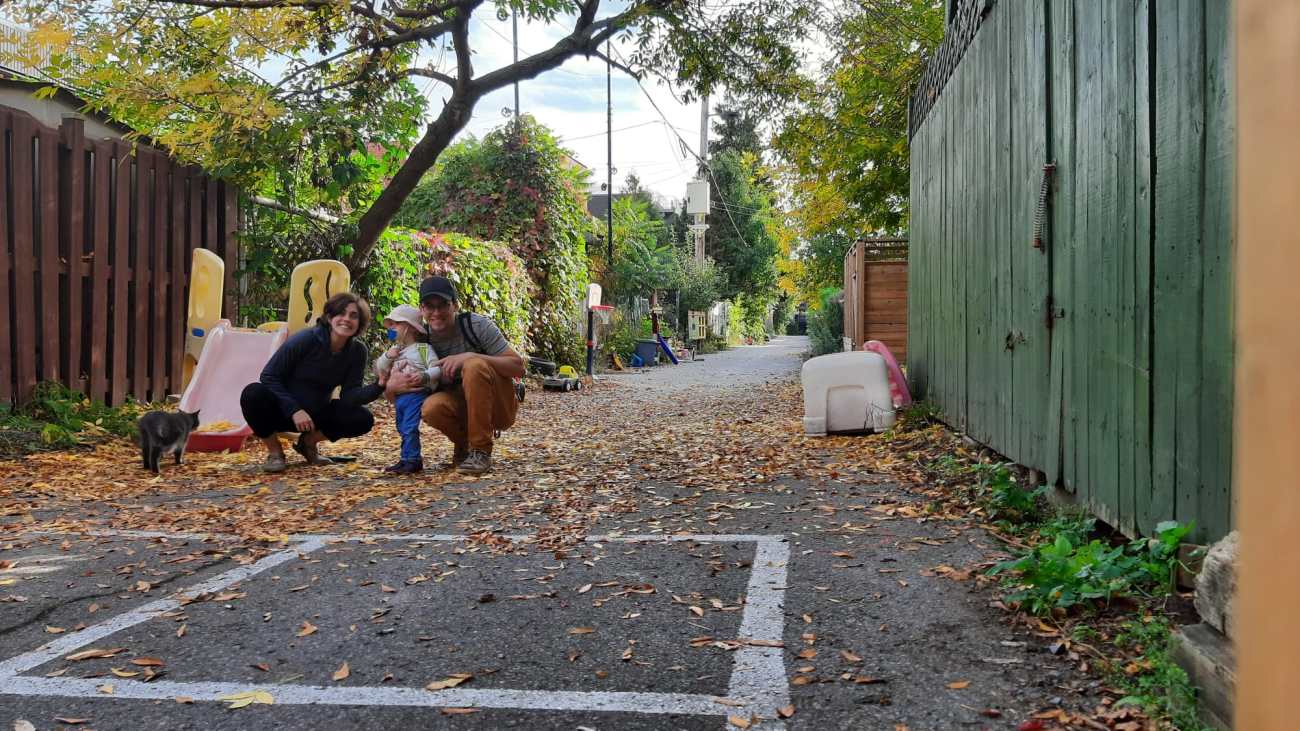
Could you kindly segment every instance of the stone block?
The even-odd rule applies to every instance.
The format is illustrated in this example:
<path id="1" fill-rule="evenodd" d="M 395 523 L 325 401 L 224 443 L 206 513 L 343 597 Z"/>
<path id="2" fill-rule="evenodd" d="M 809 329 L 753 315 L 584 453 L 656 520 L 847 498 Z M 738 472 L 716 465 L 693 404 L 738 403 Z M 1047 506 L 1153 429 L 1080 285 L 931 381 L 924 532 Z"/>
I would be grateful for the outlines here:
<path id="1" fill-rule="evenodd" d="M 1238 550 L 1238 532 L 1234 531 L 1211 546 L 1204 559 L 1197 582 L 1194 602 L 1198 613 L 1203 621 L 1227 637 L 1232 638 L 1233 606 L 1236 589 L 1236 572 L 1235 567 Z"/>

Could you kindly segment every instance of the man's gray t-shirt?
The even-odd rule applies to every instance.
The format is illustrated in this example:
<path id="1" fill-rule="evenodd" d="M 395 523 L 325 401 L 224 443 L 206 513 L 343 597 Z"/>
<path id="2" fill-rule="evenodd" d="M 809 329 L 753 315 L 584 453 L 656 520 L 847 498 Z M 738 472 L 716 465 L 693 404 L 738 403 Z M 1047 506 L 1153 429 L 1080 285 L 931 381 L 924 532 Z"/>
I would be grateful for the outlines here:
<path id="1" fill-rule="evenodd" d="M 472 350 L 462 334 L 459 323 L 460 315 L 453 322 L 450 337 L 439 338 L 426 330 L 429 342 L 440 359 L 453 355 L 468 352 L 476 352 L 486 355 L 497 355 L 505 351 L 509 346 L 497 325 L 490 318 L 470 312 L 468 325 L 480 346 L 477 350 Z"/>

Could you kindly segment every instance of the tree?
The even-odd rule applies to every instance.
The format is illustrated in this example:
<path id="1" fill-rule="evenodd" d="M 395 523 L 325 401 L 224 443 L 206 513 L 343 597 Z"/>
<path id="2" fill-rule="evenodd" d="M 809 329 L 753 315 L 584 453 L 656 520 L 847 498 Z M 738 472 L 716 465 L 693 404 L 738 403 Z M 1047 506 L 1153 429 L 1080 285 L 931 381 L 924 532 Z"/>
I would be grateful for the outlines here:
<path id="1" fill-rule="evenodd" d="M 676 256 L 670 244 L 661 241 L 668 228 L 654 212 L 653 206 L 636 197 L 627 196 L 616 199 L 613 210 L 615 252 L 612 270 L 613 295 L 620 301 L 626 302 L 638 296 L 648 296 L 652 291 L 673 288 L 678 285 L 681 274 Z"/>
<path id="2" fill-rule="evenodd" d="M 491 92 L 551 71 L 576 55 L 603 57 L 602 46 L 618 33 L 634 43 L 629 57 L 610 61 L 634 74 L 655 73 L 700 91 L 720 85 L 756 90 L 789 77 L 798 62 L 793 47 L 817 9 L 812 0 L 760 0 L 724 7 L 685 0 L 633 0 L 600 18 L 601 0 L 405 0 L 157 0 L 147 3 L 71 0 L 12 0 L 9 13 L 36 29 L 36 39 L 53 53 L 48 76 L 83 92 L 94 108 L 127 121 L 186 160 L 251 175 L 269 142 L 284 146 L 296 131 L 314 138 L 350 128 L 363 132 L 342 141 L 353 150 L 367 149 L 370 120 L 390 101 L 410 93 L 409 79 L 427 80 L 446 88 L 445 100 L 376 197 L 351 214 L 340 235 L 355 241 L 350 263 L 363 265 L 382 232 L 421 179 L 468 121 L 477 102 Z M 515 14 L 526 22 L 565 26 L 566 34 L 548 49 L 483 73 L 475 68 L 469 30 L 472 17 L 481 12 Z M 281 63 L 284 70 L 273 79 L 262 72 Z M 448 54 L 448 66 L 430 61 Z"/>
<path id="3" fill-rule="evenodd" d="M 728 97 L 724 103 L 715 107 L 716 118 L 711 128 L 716 139 L 709 141 L 710 155 L 716 155 L 728 150 L 756 155 L 761 155 L 765 148 L 758 131 L 759 120 L 756 116 L 745 111 L 746 107 L 743 103 L 733 97 Z"/>
<path id="4" fill-rule="evenodd" d="M 836 51 L 823 67 L 821 79 L 807 79 L 797 96 L 799 109 L 784 120 L 775 138 L 775 150 L 785 162 L 784 177 L 793 199 L 793 210 L 807 236 L 834 234 L 855 238 L 874 232 L 897 233 L 906 223 L 909 192 L 909 156 L 907 130 L 907 106 L 910 93 L 924 68 L 924 60 L 943 38 L 943 3 L 939 0 L 873 0 L 833 24 L 827 31 Z"/>
<path id="5" fill-rule="evenodd" d="M 727 150 L 710 160 L 711 176 L 715 189 L 711 198 L 710 226 L 706 234 L 706 253 L 715 260 L 723 275 L 722 296 L 731 300 L 743 293 L 768 295 L 773 292 L 777 281 L 775 262 L 778 252 L 778 245 L 767 225 L 775 214 L 769 192 L 756 181 L 758 166 L 754 155 Z"/>

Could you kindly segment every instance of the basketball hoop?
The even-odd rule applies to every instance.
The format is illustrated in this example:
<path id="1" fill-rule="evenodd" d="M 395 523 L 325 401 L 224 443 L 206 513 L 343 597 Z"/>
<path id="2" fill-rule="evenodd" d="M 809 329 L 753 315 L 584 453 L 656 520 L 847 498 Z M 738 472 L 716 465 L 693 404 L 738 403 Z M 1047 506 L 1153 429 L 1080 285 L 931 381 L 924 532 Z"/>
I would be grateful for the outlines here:
<path id="1" fill-rule="evenodd" d="M 610 305 L 592 305 L 589 309 L 594 315 L 596 321 L 603 325 L 608 325 L 611 321 L 611 317 L 614 307 Z"/>

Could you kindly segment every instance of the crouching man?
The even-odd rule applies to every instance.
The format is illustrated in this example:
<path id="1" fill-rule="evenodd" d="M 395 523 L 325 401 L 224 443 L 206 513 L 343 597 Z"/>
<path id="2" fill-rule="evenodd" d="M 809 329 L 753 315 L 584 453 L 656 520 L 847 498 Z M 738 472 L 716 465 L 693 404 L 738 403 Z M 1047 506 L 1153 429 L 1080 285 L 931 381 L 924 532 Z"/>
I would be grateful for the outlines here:
<path id="1" fill-rule="evenodd" d="M 458 311 L 458 294 L 450 279 L 435 276 L 424 279 L 419 289 L 421 315 L 426 325 L 426 338 L 438 356 L 441 373 L 438 390 L 424 400 L 421 411 L 422 420 L 445 435 L 453 445 L 452 468 L 466 474 L 481 474 L 490 470 L 495 432 L 507 429 L 515 422 L 518 402 L 512 379 L 525 373 L 524 359 L 509 346 L 497 325 L 483 315 Z M 386 384 L 386 397 L 393 398 L 400 394 L 429 387 L 428 375 L 404 371 L 391 375 Z"/>

